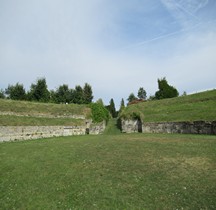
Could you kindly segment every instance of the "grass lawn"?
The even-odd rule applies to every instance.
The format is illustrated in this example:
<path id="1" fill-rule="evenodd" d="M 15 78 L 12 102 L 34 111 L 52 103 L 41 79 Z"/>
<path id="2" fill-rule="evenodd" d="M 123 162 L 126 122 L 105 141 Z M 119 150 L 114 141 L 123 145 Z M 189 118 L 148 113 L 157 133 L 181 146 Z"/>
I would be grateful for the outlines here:
<path id="1" fill-rule="evenodd" d="M 131 119 L 131 116 L 134 112 L 139 114 L 143 121 L 144 122 L 169 122 L 190 121 L 194 121 L 201 120 L 212 121 L 216 120 L 216 90 L 210 90 L 212 91 L 207 91 L 195 94 L 184 96 L 169 99 L 157 100 L 149 101 L 133 105 L 127 106 L 121 114 L 122 117 L 127 119 L 127 118 Z"/>
<path id="2" fill-rule="evenodd" d="M 91 109 L 87 105 L 67 104 L 63 104 L 43 103 L 23 101 L 10 100 L 0 99 L 0 126 L 58 126 L 66 126 L 81 125 L 85 124 L 85 119 L 74 119 L 74 116 L 83 116 L 88 120 L 91 116 Z"/>
<path id="3" fill-rule="evenodd" d="M 0 143 L 0 209 L 122 209 L 192 209 L 196 210 L 201 209 L 216 209 L 216 137 L 212 136 L 156 134 L 152 135 L 148 134 L 117 134 L 115 135 L 81 136 L 53 138 L 40 140 L 4 143 Z"/>

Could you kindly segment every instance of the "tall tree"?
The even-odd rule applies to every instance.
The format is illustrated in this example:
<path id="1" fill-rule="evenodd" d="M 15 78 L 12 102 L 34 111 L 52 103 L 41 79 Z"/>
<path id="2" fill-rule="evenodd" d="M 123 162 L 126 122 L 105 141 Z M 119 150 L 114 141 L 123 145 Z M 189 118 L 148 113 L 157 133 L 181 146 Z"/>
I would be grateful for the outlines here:
<path id="1" fill-rule="evenodd" d="M 84 100 L 83 93 L 83 88 L 79 85 L 78 84 L 75 88 L 74 93 L 73 103 L 78 104 L 83 104 Z"/>
<path id="2" fill-rule="evenodd" d="M 50 99 L 50 95 L 49 91 L 47 87 L 46 80 L 45 78 L 40 78 L 42 79 L 38 79 L 36 83 L 31 85 L 31 89 L 28 95 L 29 95 L 29 99 L 31 100 L 43 102 L 48 102 Z"/>
<path id="3" fill-rule="evenodd" d="M 176 88 L 172 86 L 169 85 L 165 77 L 161 79 L 158 79 L 158 86 L 159 90 L 155 93 L 155 98 L 158 99 L 170 98 L 177 97 L 179 94 Z"/>
<path id="4" fill-rule="evenodd" d="M 135 93 L 131 93 L 128 98 L 129 99 L 127 99 L 129 103 L 137 99 L 135 95 L 133 94 Z"/>
<path id="5" fill-rule="evenodd" d="M 122 98 L 119 111 L 120 113 L 125 107 L 124 99 Z"/>
<path id="6" fill-rule="evenodd" d="M 5 98 L 5 94 L 3 90 L 1 88 L 0 91 L 0 98 L 3 99 Z"/>
<path id="7" fill-rule="evenodd" d="M 86 82 L 83 88 L 83 103 L 87 104 L 91 103 L 93 98 L 93 94 L 92 87 L 87 83 Z"/>
<path id="8" fill-rule="evenodd" d="M 102 99 L 100 98 L 95 102 L 102 105 L 103 107 L 104 105 L 104 103 Z"/>
<path id="9" fill-rule="evenodd" d="M 62 85 L 60 85 L 57 89 L 54 94 L 54 101 L 57 103 L 70 103 L 72 97 L 70 93 L 70 89 L 69 89 L 68 85 L 64 84 Z"/>
<path id="10" fill-rule="evenodd" d="M 142 87 L 140 87 L 138 91 L 138 95 L 137 95 L 139 99 L 141 99 L 145 100 L 147 96 L 147 94 L 144 88 Z"/>
<path id="11" fill-rule="evenodd" d="M 113 98 L 110 100 L 109 110 L 113 118 L 116 118 L 117 116 L 115 105 Z"/>
<path id="12" fill-rule="evenodd" d="M 12 99 L 13 100 L 25 100 L 26 98 L 26 92 L 22 84 L 16 83 L 16 85 L 8 85 L 8 87 L 5 92 L 8 96 L 8 98 Z"/>

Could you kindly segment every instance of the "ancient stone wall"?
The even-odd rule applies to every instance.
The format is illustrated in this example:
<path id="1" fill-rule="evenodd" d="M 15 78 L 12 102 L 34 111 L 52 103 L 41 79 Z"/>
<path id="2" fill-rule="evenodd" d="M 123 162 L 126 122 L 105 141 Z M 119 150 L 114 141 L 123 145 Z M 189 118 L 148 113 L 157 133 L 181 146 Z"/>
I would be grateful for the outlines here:
<path id="1" fill-rule="evenodd" d="M 134 133 L 138 132 L 138 129 L 139 121 L 137 120 L 128 119 L 128 120 L 121 119 L 121 129 L 123 133 Z"/>
<path id="2" fill-rule="evenodd" d="M 171 122 L 151 123 L 145 123 L 147 122 L 142 123 L 142 129 L 139 129 L 141 121 L 137 120 L 127 120 L 121 119 L 121 124 L 122 132 L 129 133 L 139 132 L 146 133 L 174 133 L 195 134 L 203 134 L 216 135 L 216 121 L 209 122 L 205 121 L 184 122 Z"/>
<path id="3" fill-rule="evenodd" d="M 7 141 L 24 140 L 28 140 L 35 139 L 52 137 L 65 136 L 81 135 L 90 134 L 102 134 L 105 128 L 105 123 L 100 123 L 98 124 L 93 124 L 88 128 L 85 126 L 0 126 L 0 142 Z"/>
<path id="4" fill-rule="evenodd" d="M 211 122 L 201 121 L 196 121 L 192 122 L 174 122 L 154 123 L 143 123 L 143 133 L 174 133 L 193 134 L 203 134 L 216 135 L 216 121 Z"/>
<path id="5" fill-rule="evenodd" d="M 98 134 L 102 134 L 104 131 L 106 127 L 106 124 L 104 120 L 103 122 L 95 124 L 91 124 L 89 130 L 89 134 L 98 135 Z"/>

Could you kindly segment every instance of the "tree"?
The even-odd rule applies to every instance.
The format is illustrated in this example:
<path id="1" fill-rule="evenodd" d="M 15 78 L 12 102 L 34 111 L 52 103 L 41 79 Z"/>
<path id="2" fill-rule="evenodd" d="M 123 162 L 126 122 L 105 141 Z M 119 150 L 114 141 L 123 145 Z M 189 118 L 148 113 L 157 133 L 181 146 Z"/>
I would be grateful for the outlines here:
<path id="1" fill-rule="evenodd" d="M 83 90 L 81 86 L 79 85 L 78 84 L 75 88 L 74 93 L 74 97 L 72 101 L 73 103 L 78 104 L 83 104 L 84 100 L 83 94 Z"/>
<path id="2" fill-rule="evenodd" d="M 129 103 L 137 99 L 133 93 L 131 93 L 128 98 L 129 99 L 127 99 Z"/>
<path id="3" fill-rule="evenodd" d="M 83 90 L 83 103 L 88 104 L 92 102 L 93 97 L 92 93 L 93 95 L 92 87 L 87 83 L 85 83 Z"/>
<path id="4" fill-rule="evenodd" d="M 138 95 L 137 95 L 139 99 L 141 99 L 145 100 L 147 96 L 147 94 L 143 87 L 140 87 L 138 91 Z"/>
<path id="5" fill-rule="evenodd" d="M 105 120 L 107 123 L 110 117 L 109 111 L 101 104 L 99 103 L 93 103 L 91 104 L 90 105 L 92 112 L 92 118 L 93 122 L 101 122 Z"/>
<path id="6" fill-rule="evenodd" d="M 100 98 L 95 102 L 102 105 L 103 107 L 104 105 L 103 100 Z"/>
<path id="7" fill-rule="evenodd" d="M 32 84 L 31 87 L 31 89 L 29 93 L 28 94 L 29 99 L 34 101 L 47 102 L 50 100 L 50 95 L 49 91 L 47 87 L 46 80 L 45 78 L 42 78 L 37 80 L 36 84 Z"/>
<path id="8" fill-rule="evenodd" d="M 113 118 L 116 118 L 117 116 L 115 105 L 113 98 L 112 100 L 111 98 L 110 103 L 109 108 L 108 108 Z"/>
<path id="9" fill-rule="evenodd" d="M 169 85 L 165 77 L 161 79 L 158 79 L 158 86 L 159 90 L 155 93 L 155 98 L 158 99 L 170 98 L 177 97 L 179 94 L 177 90 L 177 89 L 172 86 Z"/>
<path id="10" fill-rule="evenodd" d="M 124 99 L 122 98 L 119 111 L 120 113 L 125 107 Z"/>
<path id="11" fill-rule="evenodd" d="M 8 87 L 5 92 L 8 96 L 10 99 L 15 100 L 25 100 L 26 98 L 26 92 L 22 84 L 16 83 L 16 85 L 8 85 Z"/>
<path id="12" fill-rule="evenodd" d="M 187 96 L 187 92 L 185 90 L 182 95 L 183 96 Z"/>
<path id="13" fill-rule="evenodd" d="M 54 93 L 53 95 L 54 99 L 54 102 L 59 103 L 70 103 L 72 99 L 71 92 L 68 86 L 69 85 L 64 84 L 62 85 L 60 85 Z"/>
<path id="14" fill-rule="evenodd" d="M 0 91 L 0 98 L 3 99 L 5 98 L 5 95 L 3 90 L 1 88 Z"/>

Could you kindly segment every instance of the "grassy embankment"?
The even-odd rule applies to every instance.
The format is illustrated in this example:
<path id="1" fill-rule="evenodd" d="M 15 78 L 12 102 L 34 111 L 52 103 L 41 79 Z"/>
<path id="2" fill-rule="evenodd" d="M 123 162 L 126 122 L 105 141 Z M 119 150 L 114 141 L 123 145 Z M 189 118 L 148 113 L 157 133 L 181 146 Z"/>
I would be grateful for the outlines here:
<path id="1" fill-rule="evenodd" d="M 169 122 L 205 120 L 210 121 L 216 120 L 216 90 L 213 90 L 191 95 L 168 99 L 153 101 L 149 101 L 126 107 L 124 111 L 121 113 L 121 117 L 126 118 L 131 118 L 134 116 L 140 116 L 143 122 Z M 70 118 L 73 115 L 83 115 L 87 118 L 90 118 L 92 110 L 85 105 L 79 105 L 71 104 L 67 105 L 63 104 L 51 104 L 28 102 L 20 101 L 4 100 L 0 99 L 0 125 L 10 125 L 14 126 L 21 125 L 79 125 L 85 124 L 84 120 Z"/>
<path id="2" fill-rule="evenodd" d="M 189 209 L 216 209 L 216 136 L 160 134 L 117 134 L 120 132 L 115 127 L 115 120 L 110 120 L 105 133 L 110 135 L 62 137 L 31 141 L 0 143 L 0 209 Z M 145 121 L 215 120 L 215 91 L 209 91 L 200 94 L 159 101 L 153 101 L 127 107 L 124 113 L 128 116 L 132 112 L 141 110 Z M 53 122 L 63 124 L 59 120 L 66 120 L 66 124 L 71 124 L 73 119 L 65 118 L 64 115 L 83 114 L 89 115 L 89 110 L 84 106 L 44 104 L 0 100 L 0 111 L 5 114 L 0 116 L 0 125 L 5 124 L 5 119 L 11 118 L 7 124 L 11 125 L 30 124 L 26 119 L 33 118 L 32 126 L 38 119 L 41 126 L 43 118 L 45 125 Z M 53 116 L 60 116 L 63 118 L 57 118 Z"/>
<path id="3" fill-rule="evenodd" d="M 134 114 L 139 115 L 144 122 L 168 122 L 191 121 L 196 121 L 201 120 L 212 121 L 216 120 L 216 90 L 210 90 L 212 91 L 207 91 L 195 94 L 169 99 L 150 101 L 128 106 L 125 109 L 121 115 L 124 118 L 132 118 Z"/>
<path id="4" fill-rule="evenodd" d="M 82 136 L 52 138 L 44 140 L 29 141 L 5 143 L 0 144 L 0 209 L 121 209 L 166 209 L 185 209 L 189 210 L 196 209 L 216 209 L 216 136 L 191 135 L 131 134 L 114 135 Z"/>
<path id="5" fill-rule="evenodd" d="M 90 118 L 91 112 L 90 108 L 85 105 L 65 104 L 58 104 L 29 102 L 21 101 L 6 100 L 0 99 L 0 125 L 6 126 L 15 126 L 22 125 L 26 126 L 35 125 L 45 126 L 54 125 L 81 125 L 86 122 L 81 119 L 73 119 L 72 115 L 82 115 L 86 117 L 86 118 Z"/>

